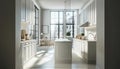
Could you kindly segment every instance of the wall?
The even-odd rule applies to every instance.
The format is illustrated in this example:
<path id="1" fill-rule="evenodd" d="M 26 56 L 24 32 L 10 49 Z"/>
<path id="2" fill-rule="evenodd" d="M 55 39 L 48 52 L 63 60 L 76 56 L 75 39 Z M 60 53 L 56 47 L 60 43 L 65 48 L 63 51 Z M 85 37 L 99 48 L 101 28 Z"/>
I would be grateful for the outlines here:
<path id="1" fill-rule="evenodd" d="M 104 0 L 96 0 L 97 10 L 97 68 L 100 69 L 105 69 L 104 67 L 105 65 L 105 61 L 104 63 L 105 60 L 104 59 L 105 55 L 104 57 L 105 53 L 105 50 L 104 52 L 105 44 L 104 46 L 105 40 L 105 36 L 104 38 L 105 34 L 104 36 L 105 32 L 104 34 L 105 30 L 104 32 L 105 28 L 104 30 L 104 23 L 105 25 L 104 20 Z"/>
<path id="2" fill-rule="evenodd" d="M 105 0 L 105 69 L 120 69 L 120 7 L 119 9 L 120 4 L 119 0 L 114 0 L 116 1 L 110 0 Z"/>
<path id="3" fill-rule="evenodd" d="M 42 21 L 42 28 L 43 28 L 43 25 L 45 25 L 49 26 L 49 31 L 48 29 L 42 29 L 43 31 L 42 32 L 42 33 L 47 31 L 48 30 L 49 33 L 44 35 L 48 37 L 49 40 L 50 38 L 50 21 L 51 23 L 50 19 L 51 15 L 50 14 L 50 10 L 46 9 L 42 9 L 42 18 L 43 16 Z"/>
<path id="4" fill-rule="evenodd" d="M 20 4 L 21 0 L 16 0 L 15 4 L 16 2 L 16 7 L 15 5 L 16 9 L 16 13 L 15 11 L 16 16 L 15 17 L 15 21 L 16 21 L 14 26 L 15 28 L 15 60 L 14 58 L 15 62 L 15 69 L 22 69 L 22 49 L 20 45 L 20 41 L 21 37 L 19 36 L 21 36 L 20 31 L 21 33 L 20 29 L 21 25 L 20 20 L 21 22 L 21 15 L 20 17 L 21 13 L 20 15 L 21 11 L 20 12 L 21 8 L 20 10 L 21 2 Z"/>
<path id="5" fill-rule="evenodd" d="M 0 8 L 2 8 L 2 10 L 0 12 L 0 33 L 1 31 L 0 38 L 0 64 L 1 62 L 0 66 L 0 69 L 22 69 L 21 55 L 20 42 L 20 17 L 21 19 L 20 12 L 20 0 L 4 0 L 0 2 Z"/>

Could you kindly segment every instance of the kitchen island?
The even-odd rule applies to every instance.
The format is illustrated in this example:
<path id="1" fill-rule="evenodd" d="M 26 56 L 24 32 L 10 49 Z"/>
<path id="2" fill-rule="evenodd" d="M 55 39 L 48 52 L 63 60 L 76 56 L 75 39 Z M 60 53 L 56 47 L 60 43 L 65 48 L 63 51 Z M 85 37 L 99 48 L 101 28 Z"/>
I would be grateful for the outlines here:
<path id="1" fill-rule="evenodd" d="M 71 63 L 72 61 L 72 41 L 71 41 L 67 39 L 59 39 L 55 40 L 55 63 Z"/>

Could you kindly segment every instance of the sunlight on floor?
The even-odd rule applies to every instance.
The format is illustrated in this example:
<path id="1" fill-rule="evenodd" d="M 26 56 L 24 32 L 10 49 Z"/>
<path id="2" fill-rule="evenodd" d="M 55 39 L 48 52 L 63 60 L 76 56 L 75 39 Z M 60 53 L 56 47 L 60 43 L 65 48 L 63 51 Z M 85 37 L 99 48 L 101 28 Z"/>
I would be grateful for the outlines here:
<path id="1" fill-rule="evenodd" d="M 45 51 L 47 50 L 42 50 L 38 52 L 37 51 L 37 55 L 24 65 L 24 69 L 95 69 L 95 65 L 91 64 L 87 64 L 80 59 L 75 53 L 74 55 L 74 51 L 72 51 L 73 53 L 72 57 L 73 55 L 72 60 L 72 64 L 55 64 L 54 61 L 54 49 L 48 49 L 50 50 Z"/>
<path id="2" fill-rule="evenodd" d="M 53 55 L 47 54 L 46 53 L 42 59 L 40 59 L 40 61 L 35 65 L 41 65 L 49 61 L 53 58 Z"/>
<path id="3" fill-rule="evenodd" d="M 52 49 L 48 50 L 50 51 L 48 52 L 49 51 L 44 48 L 43 50 L 38 51 L 36 56 L 31 59 L 31 60 L 26 63 L 25 64 L 23 67 L 25 69 L 31 69 L 34 65 L 39 66 L 43 65 L 50 61 L 50 60 L 54 58 L 54 50 Z M 48 48 L 47 47 L 47 49 L 48 49 Z"/>

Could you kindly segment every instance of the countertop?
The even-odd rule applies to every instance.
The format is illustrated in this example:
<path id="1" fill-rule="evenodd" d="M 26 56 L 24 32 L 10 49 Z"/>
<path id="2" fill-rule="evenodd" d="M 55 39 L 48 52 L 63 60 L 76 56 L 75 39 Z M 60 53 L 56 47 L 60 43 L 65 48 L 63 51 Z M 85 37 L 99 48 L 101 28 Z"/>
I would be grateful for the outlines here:
<path id="1" fill-rule="evenodd" d="M 67 39 L 56 39 L 55 42 L 73 42 Z"/>
<path id="2" fill-rule="evenodd" d="M 20 42 L 23 43 L 33 41 L 37 41 L 34 39 L 29 39 L 31 40 L 26 40 Z"/>
<path id="3" fill-rule="evenodd" d="M 96 40 L 86 40 L 78 39 L 74 38 L 75 40 L 82 41 L 94 42 L 96 42 Z"/>

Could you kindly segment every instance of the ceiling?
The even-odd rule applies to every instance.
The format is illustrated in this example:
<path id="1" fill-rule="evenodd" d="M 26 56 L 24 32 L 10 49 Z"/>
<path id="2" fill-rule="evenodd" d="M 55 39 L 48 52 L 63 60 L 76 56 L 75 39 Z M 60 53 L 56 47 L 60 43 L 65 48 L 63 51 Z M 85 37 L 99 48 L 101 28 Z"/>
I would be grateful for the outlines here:
<path id="1" fill-rule="evenodd" d="M 40 4 L 41 8 L 46 9 L 65 9 L 65 5 L 66 5 L 66 8 L 71 9 L 80 9 L 83 5 L 89 1 L 90 0 L 66 0 L 66 3 L 65 2 L 65 0 L 38 0 Z"/>

